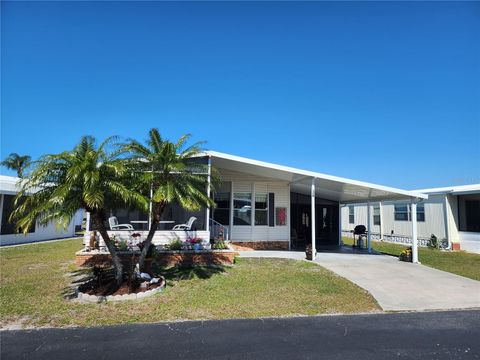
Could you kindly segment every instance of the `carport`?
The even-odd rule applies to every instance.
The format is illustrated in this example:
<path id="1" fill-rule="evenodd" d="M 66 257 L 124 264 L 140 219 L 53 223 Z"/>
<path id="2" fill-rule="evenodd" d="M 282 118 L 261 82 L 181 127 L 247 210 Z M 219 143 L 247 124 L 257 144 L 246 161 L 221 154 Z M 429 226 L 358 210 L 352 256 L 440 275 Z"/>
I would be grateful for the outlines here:
<path id="1" fill-rule="evenodd" d="M 258 177 L 285 181 L 289 183 L 291 193 L 299 194 L 310 197 L 310 214 L 309 226 L 312 248 L 316 251 L 316 243 L 317 231 L 316 202 L 321 199 L 338 204 L 338 244 L 341 240 L 341 207 L 349 204 L 364 203 L 368 204 L 368 220 L 367 225 L 368 251 L 371 252 L 371 231 L 369 231 L 372 227 L 370 214 L 372 205 L 378 202 L 396 200 L 410 201 L 412 209 L 412 256 L 413 262 L 418 262 L 416 205 L 420 201 L 429 197 L 425 194 L 344 178 L 265 162 L 227 154 L 210 151 L 206 154 L 211 160 L 212 166 Z"/>

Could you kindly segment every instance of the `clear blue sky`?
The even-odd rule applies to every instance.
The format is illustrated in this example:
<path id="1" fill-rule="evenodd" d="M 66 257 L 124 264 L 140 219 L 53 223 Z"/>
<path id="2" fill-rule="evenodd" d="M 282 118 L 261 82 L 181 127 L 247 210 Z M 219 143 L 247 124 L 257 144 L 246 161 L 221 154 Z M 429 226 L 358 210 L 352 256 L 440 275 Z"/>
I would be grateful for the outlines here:
<path id="1" fill-rule="evenodd" d="M 113 134 L 144 139 L 149 128 L 158 127 L 165 136 L 172 139 L 191 132 L 196 140 L 207 140 L 209 149 L 401 188 L 419 188 L 480 182 L 480 3 L 416 2 L 329 3 L 325 2 L 202 3 L 108 2 L 2 2 L 1 157 L 16 152 L 33 156 L 70 149 L 84 133 L 101 138 Z"/>

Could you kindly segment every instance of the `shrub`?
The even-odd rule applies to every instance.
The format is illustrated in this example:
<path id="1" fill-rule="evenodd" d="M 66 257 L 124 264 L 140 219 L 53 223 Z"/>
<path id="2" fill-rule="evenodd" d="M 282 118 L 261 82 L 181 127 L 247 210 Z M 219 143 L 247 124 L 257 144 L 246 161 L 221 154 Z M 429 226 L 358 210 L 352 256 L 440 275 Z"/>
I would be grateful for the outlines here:
<path id="1" fill-rule="evenodd" d="M 223 250 L 228 249 L 228 245 L 225 241 L 217 239 L 218 240 L 215 240 L 212 246 L 213 249 L 216 250 Z"/>
<path id="2" fill-rule="evenodd" d="M 177 236 L 168 243 L 165 247 L 169 250 L 182 250 L 184 243 L 180 240 L 181 239 Z"/>

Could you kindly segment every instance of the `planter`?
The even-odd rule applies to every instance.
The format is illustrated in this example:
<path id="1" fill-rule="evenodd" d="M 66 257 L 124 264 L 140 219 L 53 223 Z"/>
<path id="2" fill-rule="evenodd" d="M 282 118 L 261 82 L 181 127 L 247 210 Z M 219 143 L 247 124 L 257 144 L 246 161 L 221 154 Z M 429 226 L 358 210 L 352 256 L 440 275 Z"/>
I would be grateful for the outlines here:
<path id="1" fill-rule="evenodd" d="M 92 302 L 96 303 L 105 302 L 115 301 L 136 300 L 142 299 L 153 295 L 162 291 L 165 287 L 166 282 L 164 278 L 160 277 L 161 278 L 160 282 L 157 287 L 143 291 L 139 291 L 139 292 L 121 295 L 109 295 L 105 296 L 101 295 L 90 295 L 82 291 L 82 287 L 88 285 L 88 282 L 76 288 L 77 295 L 77 299 L 83 302 Z"/>
<path id="2" fill-rule="evenodd" d="M 410 255 L 405 255 L 401 254 L 399 257 L 400 262 L 401 261 L 408 262 L 412 262 L 412 256 Z"/>
<path id="3" fill-rule="evenodd" d="M 315 249 L 315 254 L 314 254 L 315 256 L 313 256 L 312 251 L 312 247 L 311 245 L 307 245 L 305 251 L 306 255 L 306 259 L 309 260 L 314 260 L 314 257 L 316 257 L 317 252 L 316 251 Z"/>

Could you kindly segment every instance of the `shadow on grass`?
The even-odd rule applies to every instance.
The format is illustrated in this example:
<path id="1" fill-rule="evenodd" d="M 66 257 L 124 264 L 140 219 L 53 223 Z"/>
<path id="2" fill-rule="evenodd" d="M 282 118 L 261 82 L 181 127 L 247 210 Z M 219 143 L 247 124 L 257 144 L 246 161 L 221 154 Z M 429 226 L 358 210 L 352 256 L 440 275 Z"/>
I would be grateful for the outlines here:
<path id="1" fill-rule="evenodd" d="M 225 272 L 227 267 L 218 265 L 210 266 L 179 266 L 166 268 L 154 264 L 152 268 L 154 276 L 162 275 L 168 282 L 176 282 L 184 280 L 191 280 L 196 278 L 201 279 L 208 279 L 217 274 Z M 67 300 L 71 300 L 77 298 L 77 290 L 80 285 L 84 284 L 100 277 L 104 282 L 107 278 L 112 280 L 114 276 L 112 268 L 100 268 L 85 267 L 76 270 L 66 275 L 70 280 L 70 285 L 65 287 L 62 291 L 62 297 Z"/>
<path id="2" fill-rule="evenodd" d="M 70 280 L 70 285 L 66 286 L 62 291 L 62 297 L 67 300 L 71 300 L 77 298 L 77 290 L 78 286 L 87 282 L 94 278 L 94 274 L 93 269 L 89 267 L 80 268 L 71 272 L 66 275 Z"/>
<path id="3" fill-rule="evenodd" d="M 202 279 L 208 279 L 217 274 L 222 273 L 226 271 L 226 266 L 179 266 L 166 268 L 153 265 L 153 273 L 161 275 L 168 281 L 174 281 L 189 280 L 197 278 Z"/>

